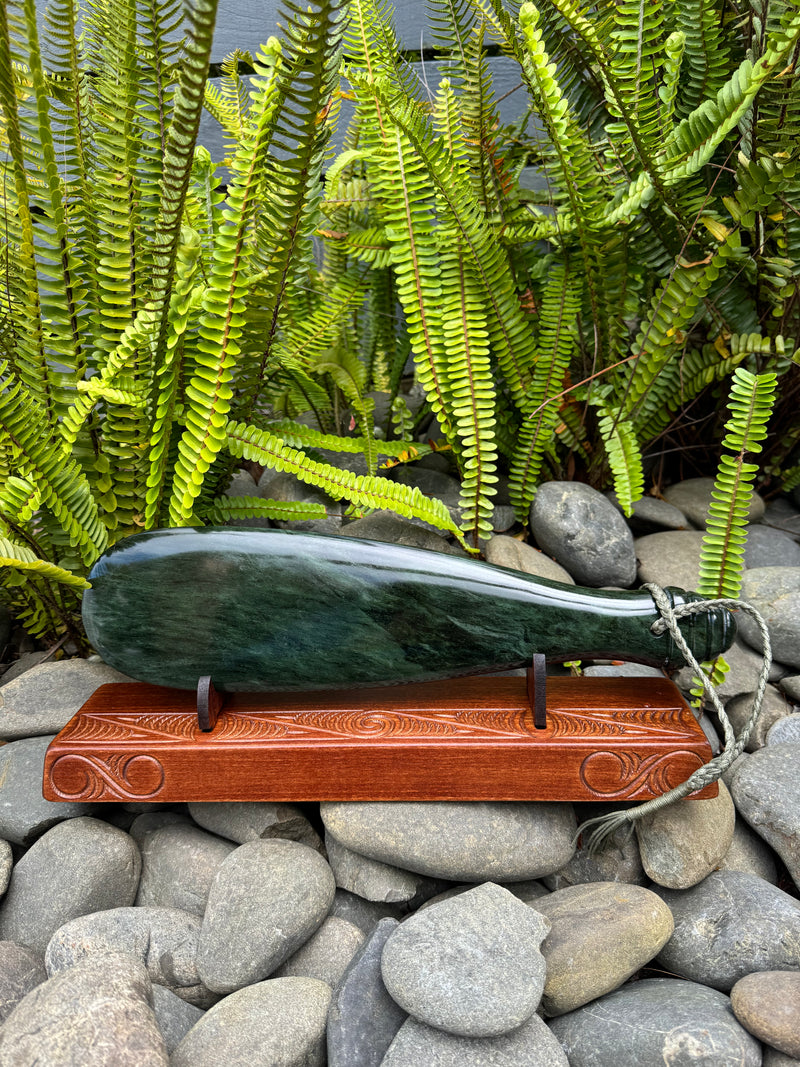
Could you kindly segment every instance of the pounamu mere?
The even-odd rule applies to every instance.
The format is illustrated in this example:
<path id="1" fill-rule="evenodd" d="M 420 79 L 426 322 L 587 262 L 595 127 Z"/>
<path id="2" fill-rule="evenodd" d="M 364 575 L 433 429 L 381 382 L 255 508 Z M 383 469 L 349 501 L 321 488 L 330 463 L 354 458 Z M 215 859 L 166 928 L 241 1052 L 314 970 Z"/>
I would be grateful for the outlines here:
<path id="1" fill-rule="evenodd" d="M 556 661 L 578 658 L 620 658 L 667 668 L 682 666 L 683 657 L 668 634 L 656 636 L 650 630 L 659 613 L 647 591 L 609 592 L 560 584 L 472 560 L 373 541 L 280 531 L 212 528 L 153 531 L 122 540 L 93 566 L 83 610 L 88 637 L 105 661 L 128 675 L 158 685 L 194 690 L 200 676 L 210 676 L 217 690 L 231 692 L 332 689 L 427 681 L 460 675 L 528 666 L 534 652 Z M 728 611 L 718 609 L 681 621 L 681 628 L 698 660 L 709 660 L 724 651 L 732 641 L 736 627 Z M 669 590 L 676 605 L 696 596 Z"/>

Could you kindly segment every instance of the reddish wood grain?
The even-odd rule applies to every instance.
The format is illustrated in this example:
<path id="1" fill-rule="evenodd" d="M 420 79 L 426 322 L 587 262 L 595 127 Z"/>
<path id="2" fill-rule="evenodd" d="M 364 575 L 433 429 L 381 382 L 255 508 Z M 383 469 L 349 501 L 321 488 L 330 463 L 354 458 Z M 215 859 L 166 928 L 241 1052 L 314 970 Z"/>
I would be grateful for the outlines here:
<path id="1" fill-rule="evenodd" d="M 103 685 L 51 743 L 45 759 L 43 795 L 49 800 L 101 801 L 392 800 L 646 800 L 678 784 L 712 756 L 708 742 L 677 688 L 665 678 L 548 678 L 546 729 L 535 729 L 524 678 L 482 676 L 418 685 L 334 693 L 228 695 L 212 732 L 199 730 L 194 694 L 140 683 Z M 716 785 L 695 796 L 714 797 Z"/>

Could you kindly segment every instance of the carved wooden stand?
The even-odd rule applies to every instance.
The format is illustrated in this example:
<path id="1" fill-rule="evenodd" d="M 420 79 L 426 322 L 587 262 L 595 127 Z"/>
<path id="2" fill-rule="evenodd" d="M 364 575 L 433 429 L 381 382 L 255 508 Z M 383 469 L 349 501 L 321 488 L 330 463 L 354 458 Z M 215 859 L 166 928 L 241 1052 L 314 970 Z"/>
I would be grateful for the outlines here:
<path id="1" fill-rule="evenodd" d="M 527 678 L 481 676 L 424 684 L 331 693 L 218 695 L 209 684 L 198 695 L 142 683 L 103 685 L 50 744 L 44 766 L 44 796 L 51 801 L 129 801 L 488 800 L 636 801 L 649 799 L 677 785 L 712 757 L 709 743 L 676 687 L 665 678 L 547 678 L 546 711 L 543 696 L 544 671 L 541 663 Z M 712 784 L 694 797 L 715 797 L 718 787 Z"/>

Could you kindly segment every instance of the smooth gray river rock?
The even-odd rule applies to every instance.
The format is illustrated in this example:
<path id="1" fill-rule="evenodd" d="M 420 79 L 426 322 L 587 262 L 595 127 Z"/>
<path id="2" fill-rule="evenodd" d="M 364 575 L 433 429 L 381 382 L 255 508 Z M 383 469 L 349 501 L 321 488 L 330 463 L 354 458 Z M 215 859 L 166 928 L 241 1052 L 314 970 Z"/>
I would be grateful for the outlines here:
<path id="1" fill-rule="evenodd" d="M 0 1030 L 0 1067 L 148 1067 L 167 1067 L 167 1052 L 152 1009 L 152 986 L 143 965 L 125 953 L 111 953 L 88 958 L 37 987 L 19 1003 Z"/>
<path id="2" fill-rule="evenodd" d="M 319 837 L 305 816 L 296 805 L 286 803 L 264 802 L 193 802 L 188 805 L 190 815 L 198 825 L 218 836 L 241 844 L 251 840 L 276 837 L 300 842 L 318 850 L 322 847 Z"/>
<path id="3" fill-rule="evenodd" d="M 781 691 L 774 685 L 768 685 L 765 691 L 762 706 L 746 746 L 746 751 L 753 752 L 765 745 L 769 731 L 773 725 L 790 714 L 792 706 Z M 753 707 L 755 691 L 737 695 L 724 706 L 734 731 L 738 736 L 749 718 Z"/>
<path id="4" fill-rule="evenodd" d="M 325 983 L 309 978 L 289 977 L 267 980 L 241 989 L 226 997 L 206 1013 L 185 1036 L 172 1054 L 169 1067 L 253 1067 L 257 1064 L 272 1067 L 322 1067 L 325 1062 L 325 1024 L 332 990 Z"/>
<path id="5" fill-rule="evenodd" d="M 744 562 L 747 569 L 771 566 L 800 566 L 800 544 L 791 536 L 784 531 L 760 524 L 752 524 L 747 527 L 747 537 Z"/>
<path id="6" fill-rule="evenodd" d="M 771 744 L 751 755 L 733 777 L 731 791 L 738 810 L 756 832 L 773 847 L 783 860 L 796 884 L 800 886 L 800 764 L 800 741 L 781 744 Z"/>
<path id="7" fill-rule="evenodd" d="M 13 866 L 13 851 L 9 842 L 0 838 L 0 897 L 5 893 L 9 883 Z"/>
<path id="8" fill-rule="evenodd" d="M 509 882 L 535 879 L 558 870 L 570 860 L 576 849 L 572 841 L 576 826 L 572 805 L 562 803 L 491 802 L 323 802 L 320 811 L 328 832 L 347 847 L 377 860 L 436 878 L 473 882 L 484 881 Z"/>
<path id="9" fill-rule="evenodd" d="M 534 1013 L 541 999 L 545 976 L 545 963 L 539 948 L 550 923 L 499 885 L 487 883 L 435 905 L 406 919 L 390 936 L 382 953 L 382 974 L 385 987 L 396 1002 L 414 1018 L 444 1031 L 466 1037 L 492 1037 L 516 1029 Z"/>
<path id="10" fill-rule="evenodd" d="M 13 1009 L 27 994 L 47 980 L 48 975 L 41 955 L 10 941 L 0 941 L 0 1026 L 4 1022 Z"/>
<path id="11" fill-rule="evenodd" d="M 11 940 L 43 953 L 56 930 L 72 919 L 94 912 L 133 904 L 139 881 L 141 861 L 138 847 L 128 834 L 98 819 L 83 817 L 59 823 L 38 839 L 14 866 L 9 887 L 0 907 L 0 939 Z"/>
<path id="12" fill-rule="evenodd" d="M 737 814 L 731 846 L 719 865 L 719 870 L 736 870 L 754 874 L 768 882 L 775 884 L 777 880 L 777 869 L 775 853 L 759 834 L 755 833 L 741 816 Z"/>
<path id="13" fill-rule="evenodd" d="M 634 546 L 638 564 L 638 577 L 641 582 L 654 582 L 663 586 L 674 586 L 687 589 L 696 589 L 699 582 L 699 565 L 703 534 L 698 531 L 667 531 L 646 535 L 635 540 Z"/>
<path id="14" fill-rule="evenodd" d="M 531 906 L 551 923 L 551 929 L 541 948 L 548 968 L 542 1007 L 547 1015 L 554 1016 L 568 1012 L 616 988 L 655 956 L 668 940 L 673 930 L 673 920 L 669 909 L 655 893 L 643 887 L 618 883 L 593 883 L 561 889 L 537 901 Z"/>
<path id="15" fill-rule="evenodd" d="M 0 739 L 11 740 L 57 733 L 79 710 L 101 684 L 127 682 L 132 680 L 97 659 L 89 660 L 76 658 L 40 664 L 18 677 L 0 685 Z"/>
<path id="16" fill-rule="evenodd" d="M 352 924 L 361 930 L 365 935 L 370 936 L 380 921 L 385 918 L 400 920 L 407 912 L 407 908 L 403 905 L 369 901 L 345 890 L 337 888 L 329 915 L 340 918 Z"/>
<path id="17" fill-rule="evenodd" d="M 386 1052 L 407 1016 L 406 1012 L 396 1003 L 386 990 L 381 973 L 381 959 L 386 942 L 399 925 L 396 919 L 386 918 L 380 921 L 350 962 L 341 980 L 334 989 L 328 1018 L 327 1033 L 328 1067 L 380 1067 Z"/>
<path id="18" fill-rule="evenodd" d="M 554 891 L 591 882 L 622 882 L 644 886 L 648 880 L 643 868 L 636 837 L 634 833 L 622 840 L 623 835 L 613 836 L 605 842 L 601 850 L 590 852 L 584 843 L 580 845 L 572 859 L 560 870 L 544 877 L 542 881 L 549 890 Z M 609 805 L 591 805 L 591 816 L 606 814 L 613 808 Z M 586 818 L 591 817 L 587 811 Z"/>
<path id="19" fill-rule="evenodd" d="M 496 535 L 489 540 L 484 550 L 486 560 L 494 565 L 520 571 L 567 584 L 575 584 L 574 579 L 567 570 L 545 553 L 531 545 L 509 536 Z"/>
<path id="20" fill-rule="evenodd" d="M 800 742 L 800 713 L 795 712 L 776 721 L 770 728 L 767 734 L 766 744 L 771 745 Z"/>
<path id="21" fill-rule="evenodd" d="M 686 890 L 655 889 L 672 911 L 675 924 L 674 934 L 658 955 L 658 963 L 667 971 L 726 992 L 743 976 L 755 971 L 796 969 L 800 960 L 800 901 L 752 874 L 736 871 L 715 871 L 698 885 Z"/>
<path id="22" fill-rule="evenodd" d="M 272 973 L 271 977 L 308 977 L 323 981 L 332 988 L 336 988 L 343 974 L 353 957 L 365 940 L 365 934 L 353 924 L 334 916 L 329 916 L 315 933 L 294 954 Z"/>
<path id="23" fill-rule="evenodd" d="M 452 1035 L 410 1018 L 403 1025 L 381 1063 L 381 1067 L 478 1067 L 570 1067 L 556 1038 L 538 1015 L 534 1014 L 521 1026 L 511 1033 L 495 1037 L 479 1038 L 468 1038 Z"/>
<path id="24" fill-rule="evenodd" d="M 209 892 L 220 867 L 235 849 L 235 844 L 192 826 L 178 823 L 164 826 L 147 835 L 142 841 L 142 873 L 136 901 L 137 906 L 165 907 L 178 909 L 202 917 L 205 912 Z"/>
<path id="25" fill-rule="evenodd" d="M 636 559 L 631 532 L 618 510 L 598 491 L 583 483 L 551 481 L 539 486 L 530 511 L 530 526 L 538 545 L 561 564 L 579 584 L 596 587 L 601 586 L 629 587 L 636 579 Z"/>
<path id="26" fill-rule="evenodd" d="M 746 975 L 736 983 L 731 992 L 731 1005 L 735 1015 L 742 1025 L 757 1038 L 787 1055 L 800 1057 L 800 970 L 759 972 Z"/>
<path id="27" fill-rule="evenodd" d="M 198 951 L 198 970 L 206 986 L 218 993 L 229 993 L 265 978 L 300 948 L 322 924 L 333 902 L 335 883 L 330 868 L 317 852 L 305 845 L 280 839 L 250 841 L 240 846 L 223 863 L 212 885 L 202 926 Z"/>
<path id="28" fill-rule="evenodd" d="M 91 805 L 63 802 L 51 802 L 42 798 L 42 784 L 44 757 L 52 736 L 37 736 L 14 741 L 0 748 L 0 838 L 22 845 L 29 844 L 51 827 L 64 820 L 89 814 L 94 809 Z"/>
<path id="29" fill-rule="evenodd" d="M 204 1011 L 182 999 L 162 985 L 154 984 L 152 988 L 153 998 L 153 1009 L 159 1029 L 166 1045 L 167 1054 L 171 1054 L 186 1034 L 204 1016 Z"/>
<path id="30" fill-rule="evenodd" d="M 440 880 L 429 879 L 424 876 L 367 857 L 346 847 L 329 834 L 326 834 L 325 845 L 328 861 L 333 871 L 337 886 L 370 901 L 403 904 L 433 896 L 447 887 L 447 883 Z"/>
<path id="31" fill-rule="evenodd" d="M 737 1021 L 731 1011 L 729 998 L 724 994 L 696 983 L 665 978 L 656 978 L 631 983 L 577 1010 L 551 1021 L 550 1026 L 568 1057 L 570 1067 L 735 1067 L 761 1067 L 760 1044 Z"/>
<path id="32" fill-rule="evenodd" d="M 775 659 L 790 667 L 800 668 L 800 567 L 773 566 L 746 570 L 743 575 L 741 597 L 758 610 L 766 622 Z M 761 637 L 755 622 L 745 615 L 737 619 L 741 636 L 754 648 L 761 651 Z"/>
<path id="33" fill-rule="evenodd" d="M 145 907 L 123 907 L 86 915 L 70 921 L 55 932 L 48 945 L 45 958 L 48 973 L 51 977 L 68 969 L 87 957 L 110 952 L 124 952 L 140 960 L 145 967 L 152 982 L 164 986 L 186 1001 L 205 1009 L 220 998 L 204 987 L 198 974 L 196 961 L 201 921 L 194 915 L 173 909 Z"/>
<path id="34" fill-rule="evenodd" d="M 719 792 L 716 798 L 701 800 L 680 800 L 636 821 L 635 826 L 642 863 L 646 873 L 656 884 L 674 889 L 684 889 L 695 885 L 719 866 L 729 849 L 733 838 L 736 812 L 732 798 L 724 782 L 719 782 Z"/>
<path id="35" fill-rule="evenodd" d="M 632 513 L 626 520 L 632 531 L 637 535 L 644 535 L 665 530 L 686 530 L 689 526 L 686 516 L 677 508 L 665 500 L 647 495 L 632 503 Z M 612 491 L 604 494 L 618 510 L 621 510 L 616 493 Z"/>

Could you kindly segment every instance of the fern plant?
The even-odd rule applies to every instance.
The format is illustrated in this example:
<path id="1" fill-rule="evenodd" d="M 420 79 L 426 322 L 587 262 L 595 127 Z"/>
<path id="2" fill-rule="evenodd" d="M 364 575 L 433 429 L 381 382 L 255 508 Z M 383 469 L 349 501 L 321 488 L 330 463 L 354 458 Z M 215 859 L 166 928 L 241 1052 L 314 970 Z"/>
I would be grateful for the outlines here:
<path id="1" fill-rule="evenodd" d="M 645 488 L 643 459 L 703 391 L 716 387 L 739 366 L 778 374 L 790 409 L 800 384 L 790 360 L 800 334 L 796 195 L 800 146 L 800 78 L 794 60 L 800 39 L 798 6 L 774 0 L 728 20 L 720 0 L 662 0 L 650 5 L 550 0 L 516 6 L 500 0 L 428 0 L 443 78 L 437 91 L 424 91 L 398 53 L 388 5 L 378 0 L 352 0 L 344 74 L 356 103 L 343 151 L 329 171 L 323 208 L 323 279 L 361 266 L 371 294 L 390 286 L 404 313 L 400 328 L 414 356 L 415 372 L 460 471 L 465 534 L 476 547 L 490 531 L 497 474 L 508 471 L 512 501 L 523 524 L 540 481 L 575 473 L 599 487 L 612 483 L 626 513 Z M 516 62 L 527 111 L 514 127 L 501 127 L 485 54 L 487 34 Z M 800 438 L 796 423 L 769 458 L 776 473 Z M 524 166 L 533 163 L 546 179 L 546 193 L 534 195 L 521 184 Z M 385 302 L 366 306 L 395 321 Z M 377 333 L 378 322 L 367 315 L 366 330 Z"/>
<path id="2" fill-rule="evenodd" d="M 760 453 L 767 434 L 767 428 L 775 403 L 776 373 L 767 373 L 755 375 L 740 366 L 733 371 L 728 402 L 730 415 L 726 423 L 720 460 L 702 544 L 698 592 L 708 598 L 737 598 L 740 594 L 745 551 L 747 518 L 756 476 L 759 470 L 758 464 L 746 460 L 746 456 Z M 720 684 L 729 670 L 726 661 L 720 656 L 714 662 L 701 664 L 715 686 Z M 698 700 L 705 695 L 701 686 L 692 693 Z"/>
<path id="3" fill-rule="evenodd" d="M 306 518 L 319 514 L 319 506 L 250 499 L 229 500 L 222 493 L 243 457 L 276 470 L 287 470 L 357 508 L 387 507 L 461 536 L 444 505 L 378 474 L 379 458 L 406 453 L 412 442 L 376 440 L 366 374 L 341 318 L 366 298 L 363 270 L 344 268 L 330 285 L 323 284 L 312 254 L 330 134 L 337 120 L 338 72 L 346 10 L 342 0 L 314 0 L 310 8 L 284 4 L 284 42 L 271 39 L 250 59 L 255 72 L 246 88 L 232 60 L 220 94 L 205 90 L 217 0 L 194 0 L 184 19 L 180 1 L 50 0 L 40 40 L 34 0 L 8 0 L 0 11 L 0 108 L 3 294 L 0 315 L 0 532 L 3 587 L 20 620 L 36 636 L 70 635 L 81 645 L 79 597 L 88 567 L 114 540 L 145 528 L 226 521 L 229 517 Z M 226 187 L 209 154 L 195 145 L 205 101 L 231 135 Z M 368 474 L 357 474 L 319 459 L 316 446 L 368 455 Z M 359 437 L 342 436 L 333 413 L 343 397 L 356 416 Z M 311 410 L 319 417 L 317 434 L 293 420 Z"/>
<path id="4" fill-rule="evenodd" d="M 216 0 L 195 0 L 184 20 L 177 0 L 51 0 L 40 41 L 33 0 L 7 0 L 0 14 L 0 137 L 3 143 L 3 301 L 0 313 L 0 523 L 4 587 L 34 634 L 77 632 L 78 597 L 86 569 L 109 543 L 139 529 L 224 521 L 231 517 L 309 517 L 314 507 L 223 497 L 232 472 L 244 461 L 291 473 L 360 511 L 382 507 L 432 523 L 477 551 L 489 533 L 501 476 L 522 524 L 541 480 L 574 476 L 615 490 L 626 511 L 645 489 L 645 462 L 693 405 L 715 405 L 733 371 L 777 375 L 776 421 L 786 425 L 765 443 L 764 477 L 793 484 L 800 426 L 782 417 L 797 406 L 800 372 L 792 361 L 799 337 L 800 9 L 785 0 L 747 0 L 733 20 L 721 0 L 655 0 L 650 4 L 572 0 L 428 0 L 442 79 L 430 92 L 400 51 L 386 0 L 313 0 L 309 9 L 284 0 L 285 38 L 228 58 L 218 86 L 205 86 Z M 442 439 L 462 481 L 460 528 L 444 506 L 393 480 L 391 467 L 426 454 L 423 436 Z M 521 102 L 517 122 L 503 126 L 493 89 L 486 42 L 497 43 L 517 69 Z M 195 144 L 203 105 L 218 119 L 227 137 L 224 161 Z M 425 404 L 416 412 L 408 402 L 409 357 Z M 374 392 L 387 393 L 387 417 L 376 427 Z M 544 180 L 536 192 L 525 185 L 532 166 Z M 353 117 L 345 129 L 339 112 L 346 97 Z M 363 455 L 358 475 L 345 457 Z M 345 456 L 335 466 L 319 450 Z"/>

